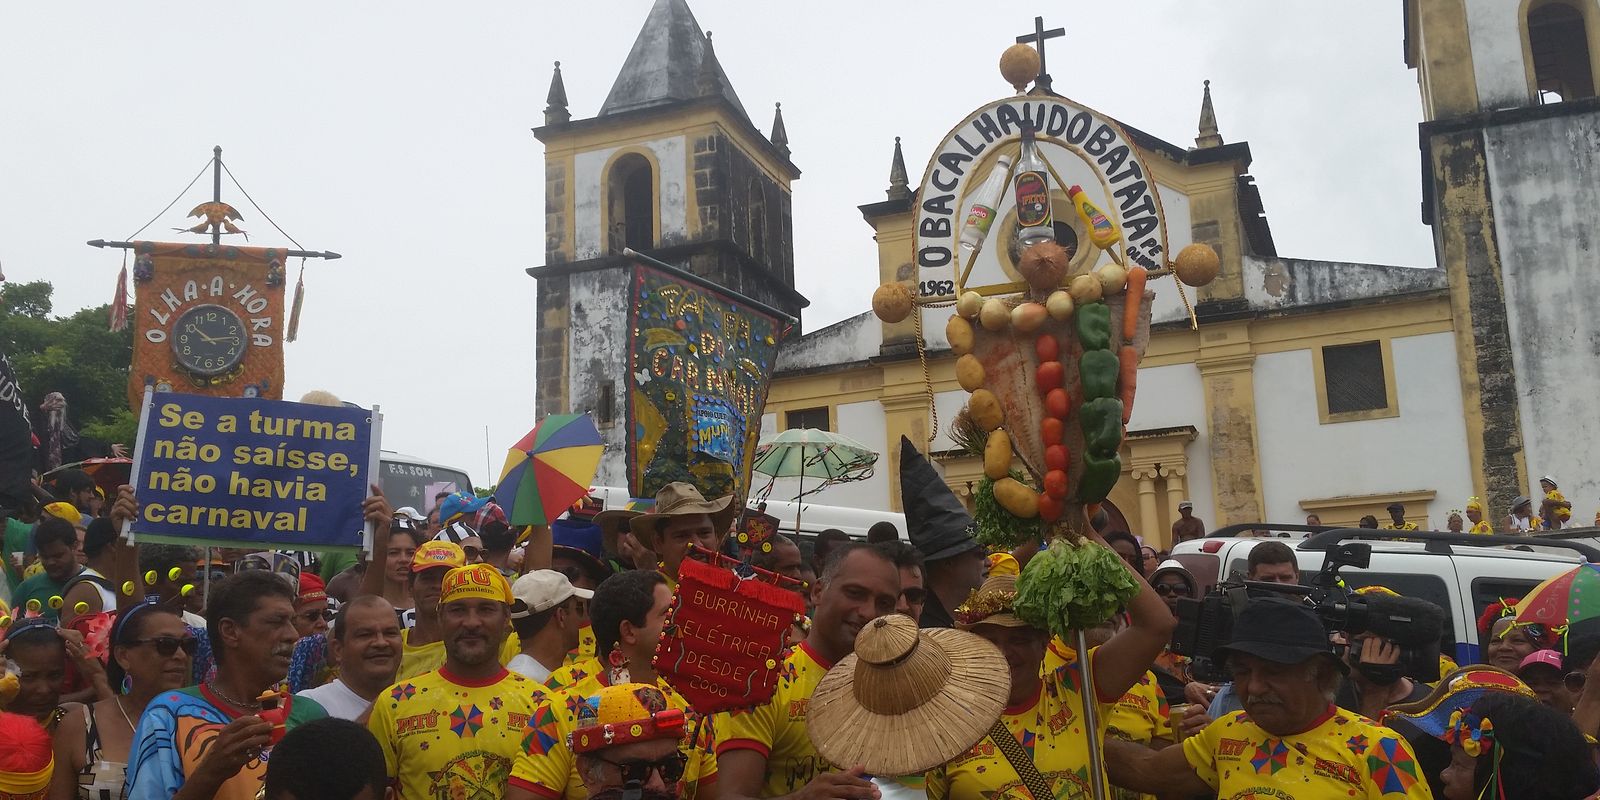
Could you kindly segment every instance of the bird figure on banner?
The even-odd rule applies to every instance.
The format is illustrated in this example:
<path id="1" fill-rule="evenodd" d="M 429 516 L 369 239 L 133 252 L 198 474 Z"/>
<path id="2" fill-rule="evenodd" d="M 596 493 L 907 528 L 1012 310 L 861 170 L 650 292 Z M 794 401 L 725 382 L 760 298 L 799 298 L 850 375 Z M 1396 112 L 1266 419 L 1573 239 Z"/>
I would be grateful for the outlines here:
<path id="1" fill-rule="evenodd" d="M 242 215 L 229 204 L 218 201 L 207 201 L 195 207 L 187 216 L 194 218 L 203 218 L 204 222 L 190 228 L 175 228 L 176 231 L 203 234 L 242 234 L 248 242 L 248 233 L 232 223 L 242 220 Z"/>

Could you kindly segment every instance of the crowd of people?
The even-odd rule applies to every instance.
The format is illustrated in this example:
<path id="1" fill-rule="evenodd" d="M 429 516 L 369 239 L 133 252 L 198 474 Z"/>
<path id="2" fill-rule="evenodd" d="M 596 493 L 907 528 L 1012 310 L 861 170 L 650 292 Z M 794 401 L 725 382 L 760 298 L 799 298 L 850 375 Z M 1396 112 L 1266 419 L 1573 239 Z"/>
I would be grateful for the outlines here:
<path id="1" fill-rule="evenodd" d="M 834 530 L 808 544 L 779 532 L 774 519 L 679 483 L 618 510 L 585 501 L 548 527 L 515 530 L 492 498 L 442 494 L 429 509 L 393 508 L 376 486 L 361 510 L 376 531 L 370 555 L 296 554 L 124 543 L 117 532 L 139 509 L 129 486 L 108 498 L 72 470 L 58 475 L 47 501 L 8 520 L 0 729 L 1 797 L 106 798 L 500 798 L 535 800 L 789 797 L 840 800 L 1094 797 L 1095 775 L 1104 775 L 1115 798 L 1584 798 L 1600 796 L 1594 736 L 1600 728 L 1600 630 L 1518 624 L 1511 597 L 1489 607 L 1477 624 L 1483 664 L 1417 666 L 1402 654 L 1437 645 L 1444 614 L 1426 602 L 1370 586 L 1361 593 L 1404 612 L 1406 627 L 1336 632 L 1304 602 L 1255 598 L 1240 611 L 1219 657 L 1223 681 L 1172 648 L 1180 606 L 1209 587 L 1177 560 L 1154 560 L 1138 540 L 1095 515 L 1085 538 L 1118 554 L 1138 590 L 1114 618 L 1084 633 L 1087 654 L 1018 612 L 1018 582 L 1039 545 L 992 553 L 973 536 L 973 520 L 930 464 L 912 449 L 900 465 L 907 531 L 883 522 L 860 541 Z M 721 551 L 800 594 L 807 613 L 788 630 L 789 646 L 771 662 L 773 693 L 749 707 L 701 713 L 655 657 L 670 628 L 686 563 Z M 1251 547 L 1246 578 L 1263 583 L 1302 583 L 1294 549 L 1270 539 Z M 913 774 L 886 774 L 868 764 L 918 763 Z"/>

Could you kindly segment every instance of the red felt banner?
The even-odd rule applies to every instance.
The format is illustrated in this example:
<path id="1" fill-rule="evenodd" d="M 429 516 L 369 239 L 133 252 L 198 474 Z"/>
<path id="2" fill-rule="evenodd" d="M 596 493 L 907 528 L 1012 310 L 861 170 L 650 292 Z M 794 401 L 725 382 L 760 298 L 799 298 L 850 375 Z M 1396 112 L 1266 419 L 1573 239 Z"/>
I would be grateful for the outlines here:
<path id="1" fill-rule="evenodd" d="M 806 611 L 800 595 L 775 584 L 785 579 L 764 570 L 740 566 L 754 575 L 743 579 L 731 569 L 688 558 L 680 565 L 679 582 L 654 660 L 655 671 L 683 696 L 697 713 L 705 714 L 762 704 L 772 697 L 791 626 Z"/>

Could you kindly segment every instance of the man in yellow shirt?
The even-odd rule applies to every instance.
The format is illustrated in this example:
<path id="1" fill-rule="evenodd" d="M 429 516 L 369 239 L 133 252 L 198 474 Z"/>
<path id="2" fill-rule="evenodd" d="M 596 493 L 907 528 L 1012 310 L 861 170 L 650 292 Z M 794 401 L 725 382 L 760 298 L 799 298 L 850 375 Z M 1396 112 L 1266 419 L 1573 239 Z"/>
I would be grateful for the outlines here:
<path id="1" fill-rule="evenodd" d="M 1392 520 L 1382 527 L 1386 530 L 1415 531 L 1419 529 L 1418 524 L 1406 521 L 1405 516 L 1405 505 L 1396 502 L 1388 505 L 1386 509 Z"/>
<path id="2" fill-rule="evenodd" d="M 444 577 L 450 570 L 467 565 L 465 554 L 458 544 L 446 541 L 430 541 L 417 549 L 413 555 L 409 585 L 410 592 L 416 604 L 413 624 L 402 632 L 402 659 L 395 679 L 403 680 L 437 669 L 445 660 L 439 605 L 439 599 Z"/>
<path id="3" fill-rule="evenodd" d="M 523 734 L 544 696 L 539 685 L 502 667 L 500 660 L 513 599 L 507 582 L 494 566 L 482 563 L 450 569 L 443 577 L 438 615 L 442 628 L 445 659 L 442 667 L 396 683 L 376 699 L 367 725 L 383 749 L 386 765 L 400 799 L 503 796 L 514 760 L 522 750 Z"/>
<path id="4" fill-rule="evenodd" d="M 1110 751 L 1111 780 L 1121 786 L 1148 793 L 1211 794 L 1224 798 L 1265 797 L 1292 800 L 1319 798 L 1428 798 L 1432 796 L 1412 749 L 1398 733 L 1335 707 L 1332 699 L 1349 666 L 1334 655 L 1321 621 L 1312 609 L 1285 598 L 1252 599 L 1234 622 L 1234 639 L 1223 651 L 1245 710 L 1222 717 L 1191 738 L 1157 752 L 1122 749 Z"/>
<path id="5" fill-rule="evenodd" d="M 572 747 L 586 798 L 611 797 L 637 787 L 641 800 L 675 800 L 685 796 L 683 783 L 686 773 L 686 759 L 680 749 L 689 724 L 681 709 L 670 708 L 658 687 L 642 684 L 623 684 L 604 688 L 579 705 L 580 722 L 572 737 Z"/>
<path id="6" fill-rule="evenodd" d="M 652 661 L 673 596 L 660 573 L 636 570 L 616 574 L 598 586 L 591 603 L 593 623 L 599 645 L 608 656 L 606 665 L 595 658 L 554 671 L 547 682 L 552 690 L 536 713 L 524 739 L 524 751 L 516 760 L 506 800 L 584 800 L 586 786 L 571 744 L 573 731 L 584 724 L 587 699 L 602 694 L 607 687 L 634 684 L 656 687 L 667 707 L 683 713 L 687 728 L 681 749 L 684 760 L 684 798 L 707 797 L 719 775 L 714 751 L 715 729 L 711 720 L 695 714 L 683 697 L 657 676 Z"/>
<path id="7" fill-rule="evenodd" d="M 1483 516 L 1483 506 L 1480 498 L 1474 496 L 1469 498 L 1465 508 L 1466 518 L 1472 523 L 1468 533 L 1477 534 L 1494 534 L 1492 527 Z"/>
<path id="8" fill-rule="evenodd" d="M 870 800 L 875 791 L 858 765 L 845 765 L 846 772 L 836 772 L 817 752 L 806 731 L 807 707 L 819 681 L 832 665 L 853 651 L 856 634 L 873 619 L 894 612 L 900 597 L 900 573 L 893 559 L 877 546 L 853 542 L 836 546 L 829 554 L 827 564 L 811 592 L 817 608 L 806 640 L 790 650 L 779 667 L 779 680 L 773 697 L 761 705 L 717 717 L 719 790 L 723 796 L 743 798 L 788 796 L 803 792 L 810 798 L 843 798 L 847 800 Z"/>

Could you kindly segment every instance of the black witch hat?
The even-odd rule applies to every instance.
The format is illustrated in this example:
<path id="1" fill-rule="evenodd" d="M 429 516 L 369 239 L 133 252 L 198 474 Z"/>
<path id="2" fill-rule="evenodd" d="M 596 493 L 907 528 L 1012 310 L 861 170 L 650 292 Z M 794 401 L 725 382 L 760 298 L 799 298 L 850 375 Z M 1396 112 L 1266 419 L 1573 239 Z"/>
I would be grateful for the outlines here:
<path id="1" fill-rule="evenodd" d="M 908 439 L 902 435 L 900 461 L 901 498 L 910 540 L 928 562 L 945 559 L 982 547 L 973 537 L 974 520 L 933 467 Z"/>

